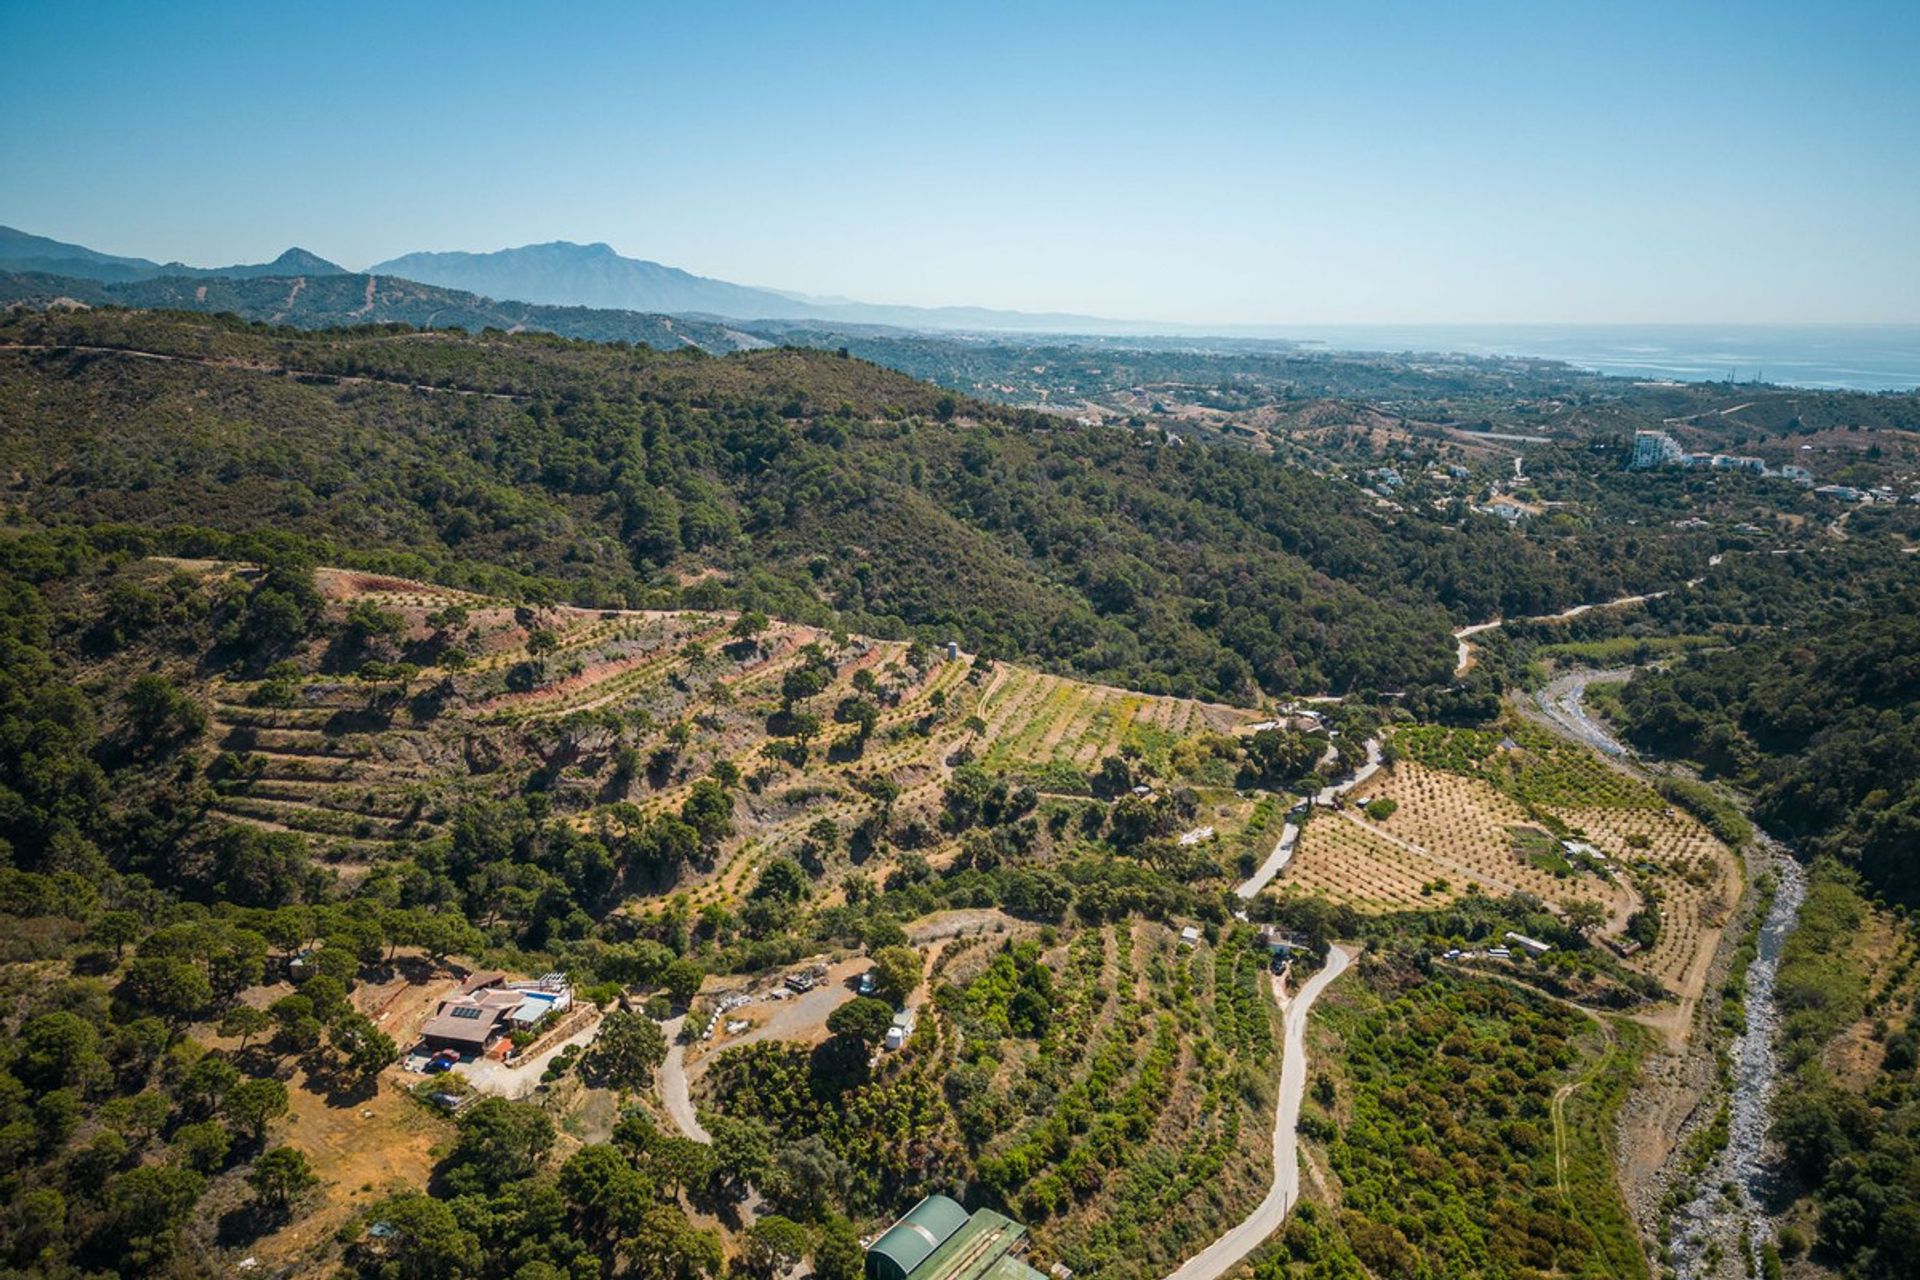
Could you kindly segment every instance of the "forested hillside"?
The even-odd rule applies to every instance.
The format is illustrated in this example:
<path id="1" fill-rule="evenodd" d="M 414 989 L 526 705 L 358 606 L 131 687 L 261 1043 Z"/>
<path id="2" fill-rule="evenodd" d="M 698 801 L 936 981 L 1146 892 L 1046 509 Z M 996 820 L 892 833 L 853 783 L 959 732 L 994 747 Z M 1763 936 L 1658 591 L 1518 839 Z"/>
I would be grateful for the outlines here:
<path id="1" fill-rule="evenodd" d="M 1403 486 L 1364 488 L 1330 466 L 974 401 L 837 351 L 779 347 L 726 354 L 388 326 L 312 332 L 214 316 L 97 309 L 0 320 L 0 829 L 9 1041 L 0 1062 L 12 1266 L 160 1272 L 209 1258 L 378 1275 L 604 1274 L 772 1277 L 804 1255 L 824 1280 L 853 1280 L 859 1232 L 941 1187 L 1020 1215 L 1039 1261 L 1118 1280 L 1160 1275 L 1244 1215 L 1265 1186 L 1275 1049 L 1264 923 L 1286 924 L 1305 951 L 1363 936 L 1370 952 L 1341 990 L 1301 1131 L 1341 1189 L 1318 1186 L 1266 1265 L 1271 1275 L 1637 1273 L 1607 1137 L 1646 1040 L 1615 1014 L 1672 1030 L 1713 990 L 1712 956 L 1741 891 L 1732 853 L 1656 794 L 1515 717 L 1502 688 L 1611 645 L 1697 655 L 1628 691 L 1633 732 L 1759 789 L 1770 823 L 1894 886 L 1912 801 L 1915 631 L 1906 506 L 1830 515 L 1816 497 L 1751 476 L 1631 476 L 1604 451 L 1542 447 L 1499 469 L 1538 515 L 1490 519 L 1437 454 L 1410 454 Z M 406 1056 L 431 1008 L 482 969 L 572 975 L 579 1020 L 513 1029 L 524 1081 L 476 1060 L 445 1076 Z M 1829 1199 L 1835 1244 L 1887 1237 L 1865 1206 L 1876 1145 L 1838 1094 L 1832 1159 L 1856 1190 Z M 1460 675 L 1455 626 L 1509 617 Z M 1638 606 L 1524 620 L 1630 592 L 1668 592 Z M 1427 1204 L 1391 1194 L 1406 1160 L 1433 1191 Z M 1390 1121 L 1423 1108 L 1462 1121 L 1444 1134 Z M 1385 746 L 1385 767 L 1341 792 L 1329 785 Z"/>
<path id="2" fill-rule="evenodd" d="M 1699 547 L 1686 534 L 1602 523 L 1515 530 L 1463 510 L 1398 508 L 1336 481 L 1238 450 L 1170 445 L 1154 434 L 1074 427 L 1055 418 L 975 404 L 857 360 L 793 348 L 710 358 L 581 344 L 547 337 L 375 331 L 303 333 L 196 316 L 108 312 L 10 316 L 0 328 L 0 447 L 15 521 L 281 531 L 309 538 L 316 558 L 377 564 L 451 583 L 589 603 L 735 605 L 881 635 L 954 636 L 987 653 L 1024 656 L 1146 690 L 1245 700 L 1256 691 L 1397 690 L 1451 678 L 1451 622 L 1529 613 L 1670 582 L 1698 569 Z"/>
<path id="3" fill-rule="evenodd" d="M 1808 627 L 1687 659 L 1671 669 L 1642 671 L 1622 692 L 1624 723 L 1633 740 L 1653 750 L 1690 759 L 1752 791 L 1762 825 L 1813 853 L 1825 853 L 1858 868 L 1871 886 L 1910 904 L 1920 897 L 1920 648 L 1920 597 L 1908 591 L 1883 600 L 1870 614 L 1856 615 L 1831 628 Z"/>

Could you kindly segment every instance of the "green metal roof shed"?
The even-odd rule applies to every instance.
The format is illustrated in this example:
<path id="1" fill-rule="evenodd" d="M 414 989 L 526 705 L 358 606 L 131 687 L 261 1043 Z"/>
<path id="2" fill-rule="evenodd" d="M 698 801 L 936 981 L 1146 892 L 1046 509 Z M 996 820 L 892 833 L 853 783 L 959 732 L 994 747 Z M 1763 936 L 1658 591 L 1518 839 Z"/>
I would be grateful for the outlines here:
<path id="1" fill-rule="evenodd" d="M 904 1280 L 943 1243 L 968 1223 L 969 1214 L 951 1198 L 936 1194 L 927 1196 L 875 1241 L 867 1252 L 865 1265 L 867 1280 Z"/>
<path id="2" fill-rule="evenodd" d="M 983 1209 L 974 1212 L 963 1226 L 952 1234 L 914 1270 L 908 1280 L 1044 1280 L 1011 1253 L 1023 1244 L 1026 1233 L 1024 1226 L 993 1210 Z"/>

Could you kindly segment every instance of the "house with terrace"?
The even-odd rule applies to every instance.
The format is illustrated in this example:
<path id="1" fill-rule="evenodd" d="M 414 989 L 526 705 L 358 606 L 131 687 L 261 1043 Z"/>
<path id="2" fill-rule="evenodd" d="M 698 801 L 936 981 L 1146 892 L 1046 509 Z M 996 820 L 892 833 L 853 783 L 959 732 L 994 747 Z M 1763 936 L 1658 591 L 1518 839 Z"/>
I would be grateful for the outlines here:
<path id="1" fill-rule="evenodd" d="M 555 972 L 536 980 L 508 982 L 503 974 L 475 974 L 464 982 L 459 992 L 442 1001 L 437 1011 L 421 1028 L 422 1041 L 429 1051 L 456 1050 L 464 1056 L 484 1054 L 500 1037 L 516 1030 L 532 1031 L 550 1014 L 569 1009 L 573 996 L 565 974 Z"/>

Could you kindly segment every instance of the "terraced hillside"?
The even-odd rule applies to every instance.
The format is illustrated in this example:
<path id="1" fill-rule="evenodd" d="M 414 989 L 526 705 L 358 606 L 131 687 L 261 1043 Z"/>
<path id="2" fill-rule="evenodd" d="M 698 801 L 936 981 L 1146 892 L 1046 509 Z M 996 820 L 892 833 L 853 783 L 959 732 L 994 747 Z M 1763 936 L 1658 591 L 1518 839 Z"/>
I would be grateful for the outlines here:
<path id="1" fill-rule="evenodd" d="M 565 1131 L 564 1163 L 604 1161 L 605 1144 L 671 1151 L 712 1172 L 665 1195 L 737 1255 L 756 1246 L 748 1213 L 841 1214 L 864 1232 L 925 1191 L 965 1185 L 1030 1225 L 1037 1257 L 1088 1277 L 1151 1280 L 1223 1239 L 1270 1193 L 1279 1051 L 1270 965 L 1309 969 L 1334 938 L 1456 969 L 1442 953 L 1457 931 L 1405 908 L 1451 901 L 1491 938 L 1515 927 L 1556 939 L 1545 967 L 1632 1007 L 1657 996 L 1537 906 L 1560 881 L 1558 831 L 1673 862 L 1686 832 L 1582 754 L 1422 728 L 1388 707 L 1340 703 L 1242 708 L 1094 685 L 937 645 L 846 634 L 747 611 L 588 608 L 501 597 L 266 553 L 259 563 L 141 556 L 106 532 L 102 544 L 23 538 L 15 556 L 49 584 L 14 594 L 47 664 L 32 678 L 69 692 L 33 707 L 46 727 L 86 695 L 100 719 L 76 759 L 113 766 L 112 788 L 79 763 L 21 780 L 73 779 L 29 844 L 10 902 L 70 901 L 18 930 L 17 954 L 106 975 L 103 992 L 144 993 L 195 1041 L 263 1076 L 299 1058 L 286 1140 L 336 1184 L 313 1195 L 329 1226 L 310 1250 L 294 1224 L 220 1253 L 322 1275 L 425 1176 L 435 1135 L 459 1134 L 437 1170 L 476 1184 L 489 1164 L 474 1145 L 497 1120 Z M 480 970 L 571 976 L 579 1020 L 516 1033 L 443 1079 L 398 1062 L 436 1001 Z M 98 810 L 87 830 L 140 876 L 107 901 L 137 905 L 154 847 L 166 848 L 190 928 L 85 901 L 75 815 Z M 1297 847 L 1300 793 L 1343 794 L 1328 776 L 1369 758 L 1384 735 L 1402 761 L 1316 813 Z M 1605 897 L 1599 929 L 1642 918 L 1650 879 L 1616 885 L 1567 867 L 1575 889 Z M 491 1096 L 470 1115 L 408 1125 L 414 1100 L 463 1086 Z M 1678 885 L 1645 967 L 1690 945 Z M 407 1175 L 369 1195 L 362 1170 L 405 1141 Z M 1254 868 L 1296 853 L 1276 887 L 1256 892 Z M 352 1069 L 358 1091 L 324 1102 L 327 1079 Z M 918 1028 L 903 1050 L 884 1049 L 896 1017 Z M 1505 832 L 1507 866 L 1488 860 L 1487 829 Z M 1522 957 L 1489 980 L 1527 978 Z M 206 972 L 168 949 L 209 953 Z"/>
<path id="2" fill-rule="evenodd" d="M 1061 1262 L 1077 1273 L 1140 1280 L 1170 1271 L 1258 1200 L 1272 1169 L 1266 1155 L 1277 1053 L 1264 954 L 1252 929 L 1237 925 L 1189 948 L 1164 926 L 1126 920 L 1054 936 L 1031 930 L 1005 940 L 974 936 L 955 940 L 940 956 L 931 978 L 937 1017 L 930 1012 L 905 1053 L 881 1058 L 870 1078 L 840 1079 L 804 1047 L 763 1041 L 719 1054 L 705 1099 L 727 1121 L 767 1125 L 779 1142 L 821 1142 L 855 1169 L 855 1200 L 900 1201 L 959 1176 L 1029 1225 L 1039 1265 Z M 911 1128 L 880 1131 L 863 1120 L 917 1095 Z"/>
<path id="3" fill-rule="evenodd" d="M 504 795 L 532 768 L 555 809 L 582 827 L 629 827 L 682 811 L 704 778 L 741 778 L 730 834 L 681 886 L 695 907 L 737 903 L 770 858 L 802 856 L 822 820 L 849 834 L 878 810 L 914 834 L 906 843 L 917 856 L 939 862 L 957 846 L 938 821 L 944 787 L 957 765 L 975 757 L 989 770 L 1087 795 L 1087 776 L 1110 754 L 1166 755 L 1172 744 L 1246 724 L 1256 713 L 1221 705 L 1138 694 L 906 642 L 833 635 L 817 628 L 718 613 L 513 606 L 487 597 L 374 574 L 324 569 L 316 577 L 330 613 L 349 634 L 367 634 L 245 678 L 223 673 L 207 685 L 215 743 L 213 813 L 227 822 L 302 834 L 351 882 L 392 852 L 446 833 L 463 803 Z M 217 584 L 250 581 L 253 570 L 203 562 L 170 562 Z M 884 876 L 886 860 L 862 868 Z"/>
<path id="4" fill-rule="evenodd" d="M 1392 738 L 1400 759 L 1354 790 L 1350 807 L 1308 823 L 1278 892 L 1321 896 L 1366 912 L 1417 911 L 1471 895 L 1531 894 L 1558 910 L 1577 900 L 1599 905 L 1604 918 L 1592 931 L 1626 953 L 1626 964 L 1690 1000 L 1700 995 L 1715 945 L 1742 889 L 1742 872 L 1736 856 L 1693 816 L 1674 807 L 1647 785 L 1609 767 L 1592 754 L 1516 724 L 1501 732 L 1408 727 Z M 1658 931 L 1645 925 L 1650 908 Z"/>
<path id="5" fill-rule="evenodd" d="M 1015 668 L 982 699 L 980 713 L 985 725 L 980 737 L 989 744 L 981 758 L 986 765 L 1045 778 L 1051 766 L 1090 772 L 1106 756 L 1152 743 L 1169 743 L 1194 734 L 1225 732 L 1258 719 L 1246 709 L 1186 699 L 1141 694 Z"/>

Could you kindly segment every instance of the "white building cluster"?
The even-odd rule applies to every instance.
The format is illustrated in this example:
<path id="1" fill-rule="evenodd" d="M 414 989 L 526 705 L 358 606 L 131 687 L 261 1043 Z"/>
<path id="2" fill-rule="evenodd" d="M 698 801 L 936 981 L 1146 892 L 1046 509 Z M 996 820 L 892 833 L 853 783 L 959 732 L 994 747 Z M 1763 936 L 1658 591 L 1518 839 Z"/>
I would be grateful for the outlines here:
<path id="1" fill-rule="evenodd" d="M 1770 470 L 1763 459 L 1757 456 L 1708 453 L 1688 453 L 1666 432 L 1655 430 L 1635 431 L 1633 447 L 1627 464 L 1629 470 L 1651 470 L 1672 466 L 1723 471 L 1743 471 L 1763 475 L 1775 475 L 1809 486 L 1813 477 L 1801 467 L 1784 467 L 1777 471 Z"/>

